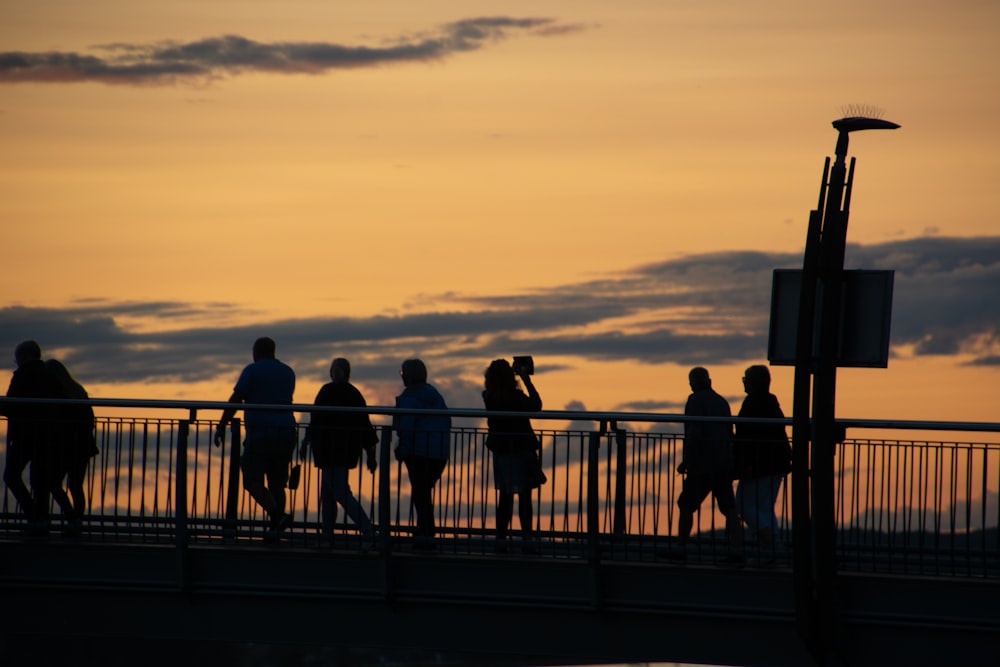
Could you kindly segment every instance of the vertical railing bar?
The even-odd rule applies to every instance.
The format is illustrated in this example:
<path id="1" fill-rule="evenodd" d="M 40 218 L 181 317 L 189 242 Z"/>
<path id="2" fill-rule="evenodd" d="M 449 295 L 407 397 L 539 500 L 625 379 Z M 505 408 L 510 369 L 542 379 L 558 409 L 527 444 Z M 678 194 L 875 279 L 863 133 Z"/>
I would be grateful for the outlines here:
<path id="1" fill-rule="evenodd" d="M 176 478 L 176 491 L 175 496 L 178 500 L 175 518 L 175 537 L 177 550 L 178 582 L 178 588 L 185 592 L 189 587 L 188 548 L 188 509 L 185 501 L 187 490 L 187 461 L 188 449 L 189 421 L 183 419 L 178 423 L 177 436 Z"/>

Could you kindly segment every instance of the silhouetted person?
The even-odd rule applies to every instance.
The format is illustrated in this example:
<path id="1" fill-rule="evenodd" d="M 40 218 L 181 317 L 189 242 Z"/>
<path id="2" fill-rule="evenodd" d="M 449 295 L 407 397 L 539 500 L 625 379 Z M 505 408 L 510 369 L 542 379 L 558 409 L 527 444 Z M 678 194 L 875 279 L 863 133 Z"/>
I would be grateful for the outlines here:
<path id="1" fill-rule="evenodd" d="M 682 462 L 678 465 L 678 472 L 684 475 L 681 494 L 678 498 L 678 538 L 682 552 L 676 555 L 683 558 L 683 553 L 693 528 L 694 516 L 707 496 L 711 493 L 719 509 L 726 518 L 726 534 L 730 541 L 730 552 L 723 562 L 739 562 L 738 543 L 740 532 L 740 522 L 736 509 L 732 482 L 734 471 L 732 453 L 733 424 L 718 422 L 685 422 Z M 689 383 L 692 391 L 685 406 L 685 416 L 710 417 L 731 417 L 731 410 L 727 401 L 713 389 L 708 371 L 702 367 L 695 367 L 689 373 Z"/>
<path id="2" fill-rule="evenodd" d="M 539 487 L 540 481 L 531 474 L 539 465 L 541 444 L 535 434 L 528 416 L 488 416 L 488 430 L 486 445 L 493 455 L 494 484 L 498 494 L 496 513 L 497 539 L 496 551 L 500 553 L 506 552 L 509 528 L 512 521 L 514 494 L 518 496 L 519 518 L 526 552 L 533 552 L 532 536 L 533 522 L 532 490 Z M 515 371 L 505 359 L 497 359 L 490 364 L 485 373 L 484 405 L 488 411 L 525 412 L 542 410 L 542 401 L 526 369 L 517 369 L 528 394 L 519 387 Z"/>
<path id="3" fill-rule="evenodd" d="M 782 481 L 789 471 L 791 464 L 791 450 L 784 425 L 777 423 L 737 423 L 735 427 L 734 451 L 738 480 L 736 504 L 743 521 L 756 533 L 763 563 L 773 562 L 774 537 L 777 525 L 774 507 Z M 737 416 L 749 418 L 785 418 L 778 400 L 770 391 L 771 375 L 766 365 L 753 365 L 746 369 L 743 379 L 746 395 Z"/>
<path id="4" fill-rule="evenodd" d="M 311 444 L 315 466 L 322 470 L 321 489 L 321 507 L 323 538 L 332 540 L 337 514 L 337 504 L 343 505 L 346 514 L 365 535 L 374 534 L 372 523 L 349 486 L 349 470 L 358 466 L 362 450 L 366 453 L 368 471 L 374 473 L 377 467 L 375 448 L 378 438 L 366 412 L 337 412 L 313 411 L 300 451 L 303 457 Z M 330 368 L 331 382 L 322 386 L 314 402 L 316 406 L 366 407 L 366 402 L 360 391 L 349 382 L 351 370 L 349 360 L 335 357 Z"/>
<path id="5" fill-rule="evenodd" d="M 266 537 L 274 540 L 292 523 L 292 516 L 285 513 L 286 496 L 285 489 L 288 479 L 289 465 L 297 443 L 296 424 L 292 410 L 247 409 L 245 414 L 246 433 L 241 460 L 244 487 L 269 516 L 271 529 Z M 228 402 L 267 405 L 291 405 L 295 386 L 295 374 L 291 368 L 275 358 L 276 344 L 271 338 L 262 337 L 255 341 L 252 352 L 254 361 L 245 367 L 239 377 Z M 226 427 L 239 409 L 234 407 L 225 410 L 218 424 L 214 440 L 217 447 L 224 441 Z"/>
<path id="6" fill-rule="evenodd" d="M 433 549 L 436 531 L 433 502 L 433 489 L 445 469 L 450 453 L 450 441 L 451 419 L 449 415 L 423 414 L 418 412 L 394 415 L 393 427 L 398 437 L 396 456 L 406 466 L 411 485 L 411 496 L 417 517 L 414 547 L 420 549 Z M 447 409 L 444 399 L 434 386 L 427 382 L 427 368 L 420 359 L 411 359 L 403 362 L 400 373 L 405 389 L 396 399 L 396 407 L 421 410 L 432 409 Z"/>
<path id="7" fill-rule="evenodd" d="M 49 508 L 54 475 L 58 467 L 58 448 L 53 417 L 58 412 L 53 405 L 23 403 L 5 406 L 4 413 L 8 418 L 6 463 L 4 481 L 27 516 L 28 522 L 27 531 L 31 534 L 47 534 L 49 527 Z M 39 343 L 28 339 L 15 347 L 15 360 L 17 367 L 12 376 L 7 393 L 7 397 L 28 398 L 65 398 L 64 390 L 55 376 L 44 366 Z M 23 480 L 23 472 L 30 462 L 30 493 Z"/>
<path id="8" fill-rule="evenodd" d="M 90 459 L 98 453 L 95 436 L 96 420 L 92 406 L 83 404 L 73 404 L 60 408 L 60 418 L 58 424 L 59 464 L 56 470 L 52 491 L 71 522 L 66 531 L 70 535 L 80 534 L 82 517 L 86 514 L 88 501 L 84 488 L 84 484 Z M 44 362 L 46 367 L 59 381 L 67 398 L 78 399 L 90 399 L 86 389 L 72 377 L 67 368 L 59 360 L 49 359 Z M 72 498 L 71 504 L 62 487 L 63 477 Z"/>

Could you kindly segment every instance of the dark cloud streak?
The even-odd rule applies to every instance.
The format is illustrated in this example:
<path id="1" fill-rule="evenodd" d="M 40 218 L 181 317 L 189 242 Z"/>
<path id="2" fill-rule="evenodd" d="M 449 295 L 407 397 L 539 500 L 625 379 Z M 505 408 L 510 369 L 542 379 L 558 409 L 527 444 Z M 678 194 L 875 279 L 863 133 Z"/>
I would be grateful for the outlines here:
<path id="1" fill-rule="evenodd" d="M 708 364 L 760 361 L 766 357 L 771 276 L 775 268 L 794 268 L 802 259 L 792 253 L 720 252 L 664 261 L 593 280 L 538 289 L 520 295 L 443 295 L 440 300 L 451 305 L 448 311 L 416 314 L 265 320 L 229 327 L 205 324 L 220 317 L 251 319 L 231 306 L 174 302 L 124 303 L 88 300 L 60 309 L 11 306 L 0 309 L 0 349 L 11 350 L 21 339 L 36 338 L 46 351 L 57 351 L 83 380 L 102 383 L 199 381 L 234 375 L 249 359 L 249 347 L 256 336 L 269 335 L 278 340 L 280 357 L 319 379 L 333 354 L 362 358 L 369 372 L 392 378 L 402 359 L 418 354 L 428 360 L 440 381 L 459 383 L 497 356 L 530 352 L 538 357 L 590 361 L 635 361 L 652 364 Z M 891 340 L 894 347 L 909 346 L 916 355 L 963 355 L 973 365 L 991 366 L 1000 363 L 1000 309 L 996 308 L 997 287 L 1000 283 L 1000 237 L 958 239 L 935 237 L 848 248 L 848 268 L 895 268 L 896 279 Z"/>
<path id="2" fill-rule="evenodd" d="M 166 42 L 151 44 L 115 43 L 96 47 L 103 55 L 68 52 L 0 52 L 0 83 L 59 83 L 92 82 L 127 85 L 166 85 L 182 82 L 201 82 L 253 72 L 280 74 L 322 74 L 330 70 L 435 61 L 459 53 L 477 50 L 492 42 L 503 40 L 518 32 L 542 36 L 556 36 L 579 30 L 580 26 L 559 23 L 550 18 L 479 17 L 462 20 L 443 25 L 435 33 L 403 37 L 386 46 L 352 46 L 323 42 L 259 42 L 237 35 L 208 38 L 186 43 Z"/>

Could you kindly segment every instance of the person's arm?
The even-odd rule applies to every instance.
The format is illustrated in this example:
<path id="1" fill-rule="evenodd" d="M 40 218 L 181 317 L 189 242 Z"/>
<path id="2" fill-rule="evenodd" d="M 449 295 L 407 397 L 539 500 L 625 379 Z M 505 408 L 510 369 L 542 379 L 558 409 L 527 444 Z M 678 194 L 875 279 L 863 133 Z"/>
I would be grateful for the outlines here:
<path id="1" fill-rule="evenodd" d="M 538 392 L 531 379 L 531 376 L 525 373 L 520 376 L 527 392 L 528 399 L 527 406 L 527 410 L 542 410 L 542 400 Z"/>
<path id="2" fill-rule="evenodd" d="M 216 447 L 220 447 L 225 438 L 225 428 L 233 418 L 238 410 L 237 406 L 224 410 L 216 429 L 214 439 L 214 443 Z M 245 400 L 245 395 L 235 390 L 229 398 L 229 403 L 236 404 L 242 404 Z"/>

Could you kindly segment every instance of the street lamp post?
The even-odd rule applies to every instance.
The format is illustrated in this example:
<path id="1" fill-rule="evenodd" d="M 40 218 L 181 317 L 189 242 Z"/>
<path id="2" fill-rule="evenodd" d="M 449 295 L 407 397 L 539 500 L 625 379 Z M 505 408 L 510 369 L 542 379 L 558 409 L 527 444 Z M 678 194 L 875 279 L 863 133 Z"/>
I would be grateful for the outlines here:
<path id="1" fill-rule="evenodd" d="M 896 129 L 898 124 L 861 114 L 848 116 L 832 122 L 838 134 L 833 166 L 826 158 L 817 208 L 810 213 L 803 264 L 796 342 L 793 408 L 793 539 L 796 606 L 799 630 L 822 665 L 831 653 L 836 625 L 834 591 L 836 569 L 835 558 L 834 456 L 837 444 L 842 440 L 835 423 L 836 382 L 840 339 L 846 238 L 855 162 L 852 157 L 848 168 L 846 157 L 851 132 L 870 129 Z M 810 420 L 810 377 L 812 398 Z"/>

